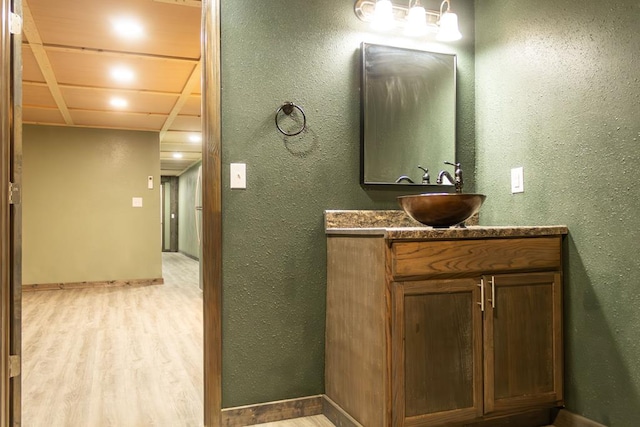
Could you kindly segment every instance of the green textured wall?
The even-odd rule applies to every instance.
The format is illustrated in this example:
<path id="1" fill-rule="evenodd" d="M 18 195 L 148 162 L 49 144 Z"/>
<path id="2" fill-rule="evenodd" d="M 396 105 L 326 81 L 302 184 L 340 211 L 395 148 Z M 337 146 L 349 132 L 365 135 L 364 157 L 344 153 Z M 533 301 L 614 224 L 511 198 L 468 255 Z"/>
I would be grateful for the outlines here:
<path id="1" fill-rule="evenodd" d="M 456 2 L 466 39 L 446 46 L 424 39 L 419 42 L 396 35 L 382 36 L 370 32 L 368 25 L 358 20 L 353 11 L 354 2 L 341 0 L 296 1 L 292 0 L 222 0 L 222 101 L 223 221 L 223 406 L 227 407 L 323 393 L 326 262 L 326 246 L 323 228 L 323 210 L 330 209 L 397 208 L 394 192 L 363 190 L 359 184 L 359 46 L 362 41 L 458 53 L 458 127 L 459 159 L 472 166 L 475 162 L 474 131 L 473 2 Z M 292 101 L 304 107 L 308 121 L 308 130 L 297 137 L 284 137 L 275 129 L 274 112 L 285 101 Z M 247 190 L 229 190 L 229 165 L 232 161 L 247 163 Z M 439 2 L 422 2 L 428 8 L 439 8 Z M 471 174 L 467 188 L 473 189 Z"/>
<path id="2" fill-rule="evenodd" d="M 153 176 L 156 183 L 160 182 L 160 165 L 158 132 L 125 131 L 51 126 L 23 125 L 23 284 L 39 284 L 161 278 L 160 189 L 147 189 L 147 176 Z M 132 208 L 132 197 L 143 197 L 143 208 Z"/>
<path id="3" fill-rule="evenodd" d="M 183 173 L 179 178 L 179 185 L 178 194 L 179 198 L 178 205 L 178 209 L 179 251 L 189 255 L 198 259 L 200 258 L 200 248 L 198 238 L 196 232 L 196 220 L 194 204 L 196 196 L 196 185 L 199 168 L 202 162 L 198 162 L 195 166 L 193 166 Z M 201 214 L 198 210 L 198 217 L 201 218 Z"/>
<path id="4" fill-rule="evenodd" d="M 638 249 L 640 240 L 638 183 L 640 154 L 640 2 L 628 0 L 605 3 L 596 0 L 574 1 L 565 0 L 513 1 L 484 0 L 476 2 L 476 55 L 477 189 L 489 196 L 480 216 L 484 224 L 568 224 L 569 232 L 565 282 L 566 401 L 568 409 L 612 427 L 637 426 L 640 421 L 640 300 Z M 509 168 L 524 166 L 525 194 L 510 195 Z"/>

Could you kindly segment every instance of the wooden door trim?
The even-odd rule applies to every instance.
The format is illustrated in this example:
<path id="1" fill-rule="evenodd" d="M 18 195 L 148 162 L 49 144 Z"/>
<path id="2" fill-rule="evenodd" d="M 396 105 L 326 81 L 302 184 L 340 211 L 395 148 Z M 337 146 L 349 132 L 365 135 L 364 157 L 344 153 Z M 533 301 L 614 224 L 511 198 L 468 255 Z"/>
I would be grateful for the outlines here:
<path id="1" fill-rule="evenodd" d="M 203 200 L 202 221 L 202 267 L 204 318 L 204 426 L 218 427 L 222 425 L 221 411 L 222 407 L 221 373 L 222 343 L 221 313 L 222 301 L 222 218 L 221 183 L 221 120 L 220 97 L 221 88 L 220 75 L 220 0 L 202 0 L 202 58 L 204 66 L 202 72 L 202 123 L 203 128 L 202 175 Z"/>
<path id="2" fill-rule="evenodd" d="M 8 15 L 10 9 L 8 0 L 3 0 L 0 4 L 0 16 L 2 17 L 0 35 L 0 53 L 1 59 L 0 84 L 0 188 L 3 192 L 0 196 L 0 260 L 2 267 L 0 281 L 0 369 L 0 426 L 9 426 L 10 418 L 9 414 L 11 405 L 10 392 L 9 358 L 10 344 L 10 270 L 4 266 L 10 266 L 11 261 L 9 244 L 10 236 L 9 212 L 10 208 L 8 199 L 4 192 L 9 187 L 10 149 L 10 107 L 9 103 L 10 97 L 10 38 L 8 28 Z"/>
<path id="3" fill-rule="evenodd" d="M 0 188 L 7 192 L 10 181 L 16 190 L 11 205 L 5 192 L 2 196 L 1 207 L 1 249 L 0 262 L 3 267 L 1 281 L 1 345 L 0 426 L 21 425 L 21 377 L 20 373 L 21 337 L 21 221 L 22 215 L 20 195 L 22 169 L 21 106 L 21 35 L 11 35 L 9 28 L 11 11 L 21 16 L 21 0 L 2 0 L 0 13 L 2 17 L 1 32 L 1 56 L 0 109 L 1 167 Z"/>

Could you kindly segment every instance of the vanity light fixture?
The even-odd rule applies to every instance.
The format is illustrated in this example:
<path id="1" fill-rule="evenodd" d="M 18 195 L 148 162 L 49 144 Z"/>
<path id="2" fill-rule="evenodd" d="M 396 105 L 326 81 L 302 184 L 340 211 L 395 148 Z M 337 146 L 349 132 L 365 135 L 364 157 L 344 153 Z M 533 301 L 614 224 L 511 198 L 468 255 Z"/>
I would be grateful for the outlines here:
<path id="1" fill-rule="evenodd" d="M 356 0 L 354 9 L 356 15 L 360 20 L 371 23 L 373 28 L 379 30 L 388 30 L 395 27 L 404 28 L 407 35 L 420 36 L 430 32 L 436 32 L 438 41 L 452 41 L 460 39 L 462 36 L 458 28 L 458 22 L 457 15 L 450 10 L 450 0 L 441 1 L 440 12 L 426 9 L 420 5 L 420 0 L 409 0 L 408 6 L 395 5 L 389 0 Z"/>

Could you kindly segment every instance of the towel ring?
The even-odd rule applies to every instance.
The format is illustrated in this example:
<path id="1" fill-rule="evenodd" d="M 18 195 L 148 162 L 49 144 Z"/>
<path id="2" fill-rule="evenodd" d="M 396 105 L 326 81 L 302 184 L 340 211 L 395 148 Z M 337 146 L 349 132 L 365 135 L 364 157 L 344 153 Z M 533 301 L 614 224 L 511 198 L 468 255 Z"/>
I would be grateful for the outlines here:
<path id="1" fill-rule="evenodd" d="M 286 136 L 294 136 L 299 134 L 306 129 L 306 115 L 301 107 L 292 102 L 286 102 L 281 106 L 280 106 L 276 112 L 275 117 L 275 123 L 277 128 L 280 132 Z M 289 115 L 293 112 L 294 109 L 297 109 L 301 113 L 303 118 L 303 122 L 302 126 L 298 131 L 289 133 L 282 129 L 279 124 L 278 117 L 281 110 L 284 114 Z"/>

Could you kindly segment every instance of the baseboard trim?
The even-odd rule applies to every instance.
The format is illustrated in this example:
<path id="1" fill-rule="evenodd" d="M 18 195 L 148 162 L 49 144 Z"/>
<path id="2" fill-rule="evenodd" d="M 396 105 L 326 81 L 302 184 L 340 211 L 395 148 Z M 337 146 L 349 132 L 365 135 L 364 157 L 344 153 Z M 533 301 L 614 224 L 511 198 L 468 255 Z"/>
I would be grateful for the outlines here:
<path id="1" fill-rule="evenodd" d="M 348 414 L 328 396 L 323 395 L 323 415 L 337 427 L 363 427 L 358 421 L 353 418 Z"/>
<path id="2" fill-rule="evenodd" d="M 558 413 L 554 420 L 553 425 L 556 427 L 606 427 L 606 426 L 597 422 L 591 420 L 579 415 L 572 413 L 565 409 L 561 409 Z"/>
<path id="3" fill-rule="evenodd" d="M 322 395 L 318 395 L 299 398 L 238 407 L 228 408 L 222 410 L 222 426 L 227 427 L 238 427 L 271 422 L 275 422 L 290 419 L 318 415 L 323 414 L 323 402 Z"/>
<path id="4" fill-rule="evenodd" d="M 22 292 L 42 291 L 61 290 L 83 289 L 92 288 L 132 287 L 140 287 L 145 286 L 160 285 L 164 284 L 164 278 L 155 278 L 153 279 L 140 279 L 120 280 L 98 281 L 73 282 L 63 283 L 33 284 L 22 284 Z"/>
<path id="5" fill-rule="evenodd" d="M 345 412 L 331 399 L 325 395 L 316 395 L 286 400 L 222 409 L 222 427 L 239 427 L 319 415 L 323 415 L 338 427 L 363 427 L 360 423 Z M 534 410 L 527 413 L 502 417 L 482 421 L 467 425 L 482 426 L 515 425 L 542 425 L 548 418 L 549 410 Z M 604 425 L 572 413 L 565 409 L 560 409 L 553 422 L 553 427 L 608 427 Z"/>

